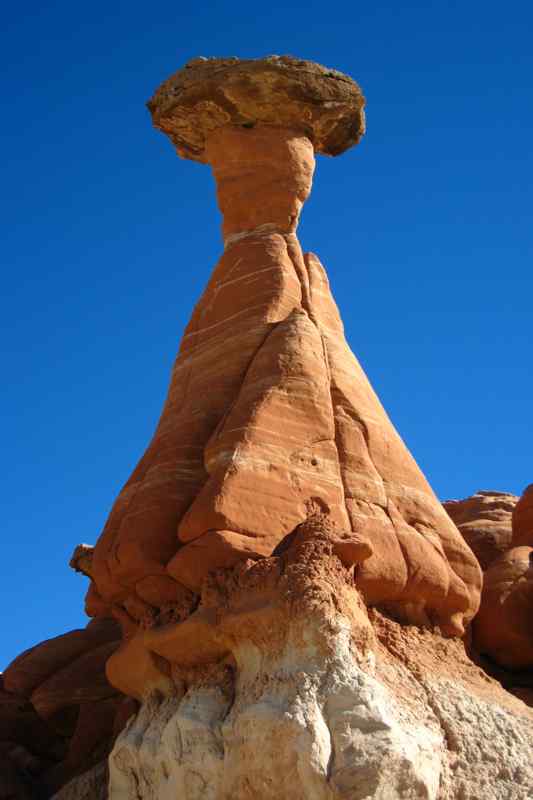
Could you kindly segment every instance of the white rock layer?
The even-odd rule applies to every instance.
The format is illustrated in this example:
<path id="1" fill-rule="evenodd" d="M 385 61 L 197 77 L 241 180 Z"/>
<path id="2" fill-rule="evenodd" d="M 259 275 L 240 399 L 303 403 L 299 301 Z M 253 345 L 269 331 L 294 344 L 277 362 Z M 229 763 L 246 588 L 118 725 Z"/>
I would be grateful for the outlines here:
<path id="1" fill-rule="evenodd" d="M 294 631 L 294 643 L 289 636 L 282 653 L 270 658 L 246 642 L 236 654 L 238 673 L 234 699 L 216 685 L 200 685 L 168 699 L 153 693 L 119 737 L 110 758 L 110 800 L 284 800 L 341 800 L 437 798 L 445 749 L 443 733 L 435 718 L 418 721 L 408 709 L 402 707 L 385 687 L 357 664 L 351 653 L 349 625 L 339 620 L 334 658 L 322 660 L 311 638 L 307 648 L 301 649 L 301 631 Z"/>

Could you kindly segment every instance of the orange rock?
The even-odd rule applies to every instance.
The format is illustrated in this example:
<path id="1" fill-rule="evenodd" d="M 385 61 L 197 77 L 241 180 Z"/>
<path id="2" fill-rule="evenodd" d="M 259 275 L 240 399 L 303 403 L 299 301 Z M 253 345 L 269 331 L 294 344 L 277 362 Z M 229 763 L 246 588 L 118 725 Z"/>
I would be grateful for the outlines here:
<path id="1" fill-rule="evenodd" d="M 164 659 L 147 649 L 144 640 L 144 634 L 141 630 L 134 636 L 126 639 L 108 660 L 106 666 L 106 674 L 110 684 L 114 686 L 127 695 L 141 701 L 147 697 L 151 691 L 157 691 L 163 694 L 171 694 L 175 688 L 170 676 L 170 666 Z"/>
<path id="2" fill-rule="evenodd" d="M 158 606 L 169 604 L 178 605 L 183 602 L 191 604 L 193 601 L 190 591 L 183 585 L 177 582 L 167 575 L 152 575 L 144 578 L 136 584 L 135 589 L 137 594 L 143 601 L 152 606 Z"/>
<path id="3" fill-rule="evenodd" d="M 515 547 L 524 545 L 533 546 L 533 484 L 530 484 L 524 491 L 513 511 L 512 525 L 513 529 L 512 546 Z"/>
<path id="4" fill-rule="evenodd" d="M 93 620 L 85 630 L 77 630 L 46 641 L 27 651 L 12 662 L 0 684 L 0 761 L 5 753 L 14 769 L 13 775 L 31 776 L 32 796 L 49 797 L 71 778 L 83 772 L 108 754 L 113 741 L 117 711 L 122 699 L 105 678 L 105 664 L 117 646 L 120 629 L 112 619 Z M 5 689 L 18 689 L 19 694 Z M 17 793 L 8 796 L 20 797 Z"/>
<path id="5" fill-rule="evenodd" d="M 45 720 L 51 718 L 64 707 L 88 703 L 92 704 L 116 694 L 116 690 L 109 684 L 105 675 L 105 666 L 108 659 L 118 647 L 118 642 L 114 641 L 102 645 L 84 654 L 55 673 L 35 689 L 31 696 L 31 701 L 38 714 Z"/>
<path id="6" fill-rule="evenodd" d="M 512 515 L 519 498 L 509 493 L 493 491 L 478 491 L 474 495 L 463 500 L 450 500 L 443 503 L 444 508 L 458 528 L 465 540 L 476 556 L 482 569 L 486 570 L 491 563 L 511 546 L 512 530 Z"/>
<path id="7" fill-rule="evenodd" d="M 331 515 L 344 529 L 349 525 L 344 503 L 344 496 L 335 441 L 335 429 L 330 398 L 329 380 L 320 333 L 304 310 L 297 309 L 276 326 L 250 365 L 240 393 L 221 426 L 214 432 L 205 449 L 205 461 L 210 477 L 182 521 L 178 531 L 182 541 L 189 541 L 210 530 L 238 531 L 253 537 L 256 552 L 266 555 L 307 516 L 307 502 L 316 496 L 329 510 Z"/>
<path id="8" fill-rule="evenodd" d="M 4 686 L 9 692 L 18 693 L 28 696 L 39 686 L 52 675 L 84 654 L 102 645 L 116 640 L 119 635 L 118 628 L 113 620 L 108 619 L 91 621 L 85 629 L 73 631 L 43 642 L 29 649 L 16 658 L 6 669 L 4 673 Z"/>
<path id="9" fill-rule="evenodd" d="M 168 581 L 199 591 L 209 572 L 244 560 L 266 557 L 308 516 L 311 505 L 327 512 L 346 536 L 337 549 L 346 565 L 357 564 L 356 581 L 369 604 L 381 604 L 411 622 L 440 625 L 445 632 L 460 635 L 478 607 L 481 578 L 479 566 L 395 430 L 345 340 L 342 323 L 323 268 L 316 256 L 303 254 L 295 233 L 301 208 L 311 188 L 315 151 L 336 155 L 355 143 L 362 133 L 362 95 L 351 79 L 307 62 L 273 58 L 253 62 L 233 60 L 194 62 L 165 82 L 149 104 L 155 125 L 170 135 L 181 155 L 212 164 L 223 221 L 225 250 L 186 329 L 171 380 L 169 393 L 154 439 L 118 499 L 93 554 L 91 571 L 103 603 L 111 603 L 128 636 L 178 592 Z"/>
<path id="10" fill-rule="evenodd" d="M 85 599 L 85 612 L 87 616 L 96 618 L 101 617 L 111 617 L 112 613 L 111 606 L 103 600 L 96 587 L 94 581 L 91 581 Z"/>
<path id="11" fill-rule="evenodd" d="M 72 774 L 78 774 L 106 757 L 109 747 L 115 736 L 115 721 L 121 705 L 124 700 L 122 696 L 116 694 L 112 697 L 101 699 L 97 702 L 85 703 L 81 705 L 75 732 L 69 744 L 69 748 L 65 762 Z"/>
<path id="12" fill-rule="evenodd" d="M 483 654 L 487 655 L 502 667 L 513 670 L 528 669 L 533 666 L 533 547 L 522 546 L 511 549 L 493 563 L 485 573 L 481 605 L 473 624 L 473 639 L 476 649 Z"/>
<path id="13" fill-rule="evenodd" d="M 293 232 L 297 226 L 301 209 L 310 192 L 315 164 L 313 145 L 309 139 L 297 130 L 264 128 L 258 127 L 252 133 L 247 129 L 225 126 L 218 129 L 206 140 L 206 157 L 212 167 L 217 187 L 218 204 L 223 216 L 223 237 L 227 240 L 267 225 L 272 230 L 287 233 Z M 251 197 L 261 198 L 261 203 L 250 202 Z"/>
<path id="14" fill-rule="evenodd" d="M 209 572 L 218 569 L 231 567 L 240 561 L 250 558 L 256 559 L 269 554 L 272 550 L 271 542 L 265 542 L 263 537 L 255 538 L 251 536 L 238 534 L 231 531 L 217 530 L 209 530 L 180 549 L 169 563 L 168 568 L 169 573 L 184 585 L 197 592 L 201 589 L 203 583 Z"/>

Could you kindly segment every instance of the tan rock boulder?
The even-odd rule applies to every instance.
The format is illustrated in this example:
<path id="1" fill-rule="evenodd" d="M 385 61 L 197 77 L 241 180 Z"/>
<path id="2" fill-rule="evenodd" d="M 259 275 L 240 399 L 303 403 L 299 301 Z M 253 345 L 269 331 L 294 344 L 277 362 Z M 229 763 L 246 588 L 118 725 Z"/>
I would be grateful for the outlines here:
<path id="1" fill-rule="evenodd" d="M 512 670 L 521 670 L 533 667 L 533 547 L 522 546 L 510 549 L 492 564 L 485 573 L 481 605 L 473 624 L 473 641 L 478 651 L 487 655 L 502 667 Z"/>
<path id="2" fill-rule="evenodd" d="M 443 503 L 444 508 L 460 531 L 463 537 L 478 559 L 482 570 L 486 570 L 494 560 L 504 553 L 511 546 L 512 534 L 512 519 L 514 509 L 519 499 L 516 495 L 504 492 L 490 491 L 479 491 L 470 497 L 460 500 L 450 500 Z"/>
<path id="3" fill-rule="evenodd" d="M 513 511 L 513 532 L 512 543 L 513 547 L 523 546 L 524 545 L 533 547 L 533 484 L 530 484 L 524 491 Z"/>

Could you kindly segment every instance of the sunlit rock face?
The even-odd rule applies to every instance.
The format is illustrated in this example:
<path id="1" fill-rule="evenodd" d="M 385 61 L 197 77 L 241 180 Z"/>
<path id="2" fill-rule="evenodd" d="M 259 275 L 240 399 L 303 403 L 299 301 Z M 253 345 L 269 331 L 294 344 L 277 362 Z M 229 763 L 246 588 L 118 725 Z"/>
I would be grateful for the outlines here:
<path id="1" fill-rule="evenodd" d="M 533 666 L 533 486 L 528 486 L 520 497 L 509 493 L 493 491 L 482 491 L 462 500 L 447 501 L 443 505 L 478 559 L 484 573 L 480 607 L 472 625 L 473 643 L 480 656 L 488 658 L 484 665 L 506 686 L 514 689 L 531 704 L 531 698 L 527 693 L 533 686 L 533 675 L 526 674 Z"/>
<path id="2" fill-rule="evenodd" d="M 74 564 L 92 580 L 85 608 L 95 618 L 111 615 L 121 624 L 122 639 L 105 664 L 108 683 L 140 706 L 118 736 L 108 761 L 110 800 L 372 800 L 486 800 L 518 800 L 531 794 L 531 712 L 470 662 L 460 637 L 480 606 L 481 571 L 476 558 L 435 495 L 391 423 L 345 339 L 342 322 L 319 258 L 302 250 L 296 232 L 300 211 L 311 189 L 316 153 L 339 155 L 358 141 L 364 130 L 362 93 L 350 77 L 288 56 L 256 60 L 196 59 L 165 82 L 148 103 L 155 125 L 169 135 L 180 155 L 209 164 L 215 177 L 225 248 L 184 333 L 163 412 L 151 444 L 118 498 L 93 553 L 81 547 Z M 94 771 L 62 788 L 61 800 L 101 792 L 101 772 Z M 45 693 L 39 699 L 45 708 L 53 699 Z"/>
<path id="3" fill-rule="evenodd" d="M 513 511 L 513 531 L 512 544 L 514 547 L 523 546 L 528 546 L 533 547 L 533 484 L 529 484 L 524 491 Z"/>
<path id="4" fill-rule="evenodd" d="M 533 585 L 533 486 L 529 485 L 524 491 L 521 497 L 516 499 L 512 511 L 512 527 L 507 546 L 499 555 L 491 561 L 484 573 L 483 589 L 480 608 L 473 625 L 473 642 L 478 652 L 490 659 L 497 669 L 504 669 L 498 676 L 506 686 L 513 687 L 520 693 L 520 689 L 527 691 L 524 697 L 529 704 L 533 704 L 531 694 L 527 695 L 533 687 Z"/>
<path id="5" fill-rule="evenodd" d="M 335 553 L 339 535 L 326 516 L 316 514 L 301 525 L 277 555 L 213 573 L 204 585 L 200 608 L 187 621 L 152 630 L 144 635 L 144 646 L 170 660 L 172 685 L 155 687 L 155 666 L 152 662 L 152 690 L 146 694 L 140 710 L 118 738 L 109 760 L 111 800 L 162 798 L 246 800 L 253 797 L 271 800 L 326 800 L 477 798 L 520 800 L 533 790 L 531 763 L 532 716 L 524 704 L 506 692 L 471 663 L 460 640 L 443 638 L 438 632 L 402 625 L 374 611 L 369 614 L 354 584 L 353 572 Z M 123 644 L 122 660 L 132 663 L 139 650 L 134 639 Z M 146 686 L 138 672 L 138 692 Z"/>
<path id="6" fill-rule="evenodd" d="M 90 604 L 108 607 L 130 634 L 137 626 L 157 623 L 168 606 L 179 606 L 180 619 L 191 613 L 208 572 L 250 558 L 264 558 L 308 516 L 310 503 L 325 511 L 342 531 L 344 564 L 357 566 L 357 587 L 369 605 L 381 605 L 404 620 L 425 625 L 438 624 L 446 634 L 460 634 L 479 606 L 480 568 L 391 423 L 345 340 L 342 323 L 323 267 L 316 255 L 303 253 L 295 232 L 301 208 L 311 189 L 315 151 L 335 155 L 357 142 L 363 131 L 363 98 L 357 85 L 346 75 L 295 59 L 274 57 L 257 61 L 211 60 L 194 61 L 163 84 L 149 104 L 155 125 L 170 135 L 180 154 L 211 164 L 223 219 L 225 249 L 185 331 L 159 426 L 144 456 L 121 493 L 96 546 Z"/>
<path id="7" fill-rule="evenodd" d="M 114 620 L 101 618 L 90 622 L 86 628 L 71 631 L 40 643 L 21 654 L 8 665 L 1 677 L 0 692 L 0 798 L 18 800 L 48 797 L 67 782 L 106 759 L 116 736 L 136 708 L 136 702 L 123 696 L 106 678 L 106 662 L 120 644 L 120 628 Z"/>

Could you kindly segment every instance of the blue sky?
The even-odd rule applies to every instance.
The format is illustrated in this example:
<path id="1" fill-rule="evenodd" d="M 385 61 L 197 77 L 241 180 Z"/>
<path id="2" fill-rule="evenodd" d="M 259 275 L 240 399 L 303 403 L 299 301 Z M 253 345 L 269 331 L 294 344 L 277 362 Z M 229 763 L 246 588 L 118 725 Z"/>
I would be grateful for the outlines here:
<path id="1" fill-rule="evenodd" d="M 481 487 L 520 492 L 533 478 L 532 394 L 532 159 L 533 7 L 528 2 L 321 3 L 226 3 L 112 2 L 13 3 L 3 14 L 2 57 L 3 283 L 1 318 L 3 329 L 3 556 L 1 668 L 24 647 L 82 624 L 85 581 L 66 567 L 77 542 L 95 542 L 114 498 L 151 437 L 165 394 L 169 372 L 184 325 L 222 249 L 211 174 L 207 167 L 178 159 L 168 141 L 152 128 L 144 103 L 161 81 L 193 56 L 293 54 L 343 70 L 359 81 L 368 99 L 368 135 L 359 146 L 337 159 L 319 158 L 312 197 L 304 210 L 299 233 L 304 249 L 317 252 L 326 266 L 350 342 L 400 432 L 441 498 L 465 497 Z"/>

